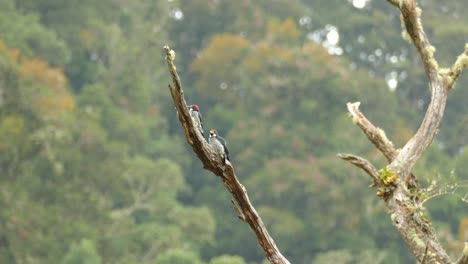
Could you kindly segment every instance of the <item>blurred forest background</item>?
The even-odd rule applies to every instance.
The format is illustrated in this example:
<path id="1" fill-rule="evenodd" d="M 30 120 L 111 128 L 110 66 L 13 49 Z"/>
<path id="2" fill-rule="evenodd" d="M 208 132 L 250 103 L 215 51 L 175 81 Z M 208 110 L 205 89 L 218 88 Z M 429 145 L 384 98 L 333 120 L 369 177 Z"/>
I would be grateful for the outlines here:
<path id="1" fill-rule="evenodd" d="M 252 200 L 284 255 L 293 263 L 414 263 L 414 258 L 401 241 L 364 173 L 335 157 L 336 152 L 351 152 L 368 157 L 383 167 L 384 160 L 347 115 L 345 102 L 362 101 L 362 111 L 400 147 L 409 138 L 418 126 L 429 99 L 429 93 L 423 68 L 413 46 L 402 38 L 398 10 L 385 1 L 375 0 L 139 0 L 0 0 L 0 263 L 52 263 L 75 264 L 119 263 L 192 264 L 226 264 L 265 263 L 263 254 L 248 226 L 238 220 L 229 198 L 219 179 L 203 169 L 186 142 L 167 89 L 170 79 L 161 48 L 168 43 L 177 53 L 176 61 L 188 102 L 200 105 L 205 121 L 205 129 L 216 128 L 228 141 L 233 163 Z M 468 76 L 465 72 L 450 95 L 446 115 L 436 140 L 416 166 L 423 187 L 436 180 L 439 189 L 456 182 L 467 185 L 468 176 Z M 437 49 L 436 57 L 444 67 L 450 65 L 468 40 L 468 2 L 459 0 L 421 0 L 424 27 Z M 468 207 L 457 195 L 445 195 L 427 202 L 428 213 L 444 245 L 452 256 L 457 256 L 468 235 Z M 466 189 L 456 189 L 458 195 L 466 195 Z"/>

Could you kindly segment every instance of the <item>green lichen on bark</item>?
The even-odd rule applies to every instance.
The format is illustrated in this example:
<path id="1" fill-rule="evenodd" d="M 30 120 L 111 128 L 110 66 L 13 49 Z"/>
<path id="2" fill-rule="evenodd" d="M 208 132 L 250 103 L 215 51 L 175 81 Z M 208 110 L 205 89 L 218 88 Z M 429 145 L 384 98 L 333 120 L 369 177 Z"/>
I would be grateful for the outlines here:
<path id="1" fill-rule="evenodd" d="M 453 71 L 461 72 L 464 68 L 468 67 L 468 56 L 465 51 L 465 53 L 462 53 L 457 59 L 453 67 Z M 465 50 L 468 50 L 468 44 L 465 44 Z"/>
<path id="2" fill-rule="evenodd" d="M 414 243 L 417 247 L 423 250 L 425 249 L 426 245 L 426 243 L 417 235 L 415 230 L 414 229 L 410 229 L 409 237 Z"/>
<path id="3" fill-rule="evenodd" d="M 425 48 L 425 53 L 427 54 L 428 62 L 436 71 L 439 67 L 438 63 L 435 59 L 434 56 L 436 49 L 434 46 L 430 45 Z"/>

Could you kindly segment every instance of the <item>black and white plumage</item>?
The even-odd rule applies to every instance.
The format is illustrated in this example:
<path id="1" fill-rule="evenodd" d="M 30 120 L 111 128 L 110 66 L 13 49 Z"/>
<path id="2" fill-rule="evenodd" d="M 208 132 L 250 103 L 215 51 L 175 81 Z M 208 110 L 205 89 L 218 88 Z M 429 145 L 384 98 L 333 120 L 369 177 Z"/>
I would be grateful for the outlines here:
<path id="1" fill-rule="evenodd" d="M 193 105 L 188 106 L 189 111 L 192 118 L 193 123 L 194 121 L 194 126 L 197 127 L 201 134 L 204 136 L 203 124 L 202 119 L 202 114 L 200 113 L 200 109 L 198 105 L 195 104 Z"/>
<path id="2" fill-rule="evenodd" d="M 208 141 L 209 143 L 214 149 L 223 159 L 224 163 L 227 160 L 229 160 L 229 152 L 226 145 L 226 141 L 221 137 L 218 134 L 217 130 L 213 129 L 211 129 Z"/>

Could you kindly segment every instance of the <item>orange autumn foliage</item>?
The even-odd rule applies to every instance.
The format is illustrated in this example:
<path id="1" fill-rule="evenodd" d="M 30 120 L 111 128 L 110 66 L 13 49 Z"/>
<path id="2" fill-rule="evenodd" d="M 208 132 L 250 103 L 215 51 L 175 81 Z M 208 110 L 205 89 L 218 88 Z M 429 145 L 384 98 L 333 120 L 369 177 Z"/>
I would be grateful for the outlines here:
<path id="1" fill-rule="evenodd" d="M 460 219 L 459 230 L 460 241 L 468 241 L 468 217 L 466 217 L 461 220 Z"/>
<path id="2" fill-rule="evenodd" d="M 17 62 L 19 58 L 20 52 L 20 50 L 16 48 L 10 49 L 8 49 L 8 48 L 4 42 L 0 39 L 0 52 L 1 52 L 7 55 L 13 62 Z"/>
<path id="3" fill-rule="evenodd" d="M 261 43 L 256 45 L 253 51 L 245 58 L 244 62 L 247 68 L 251 73 L 255 73 L 261 70 L 265 66 L 265 62 L 269 62 L 273 59 L 275 60 L 288 61 L 292 59 L 293 52 L 289 49 L 285 47 L 271 45 L 267 43 Z"/>
<path id="4" fill-rule="evenodd" d="M 197 83 L 197 87 L 202 87 L 204 93 L 209 93 L 207 89 L 211 89 L 211 92 L 220 93 L 220 89 L 214 87 L 220 87 L 220 83 L 224 83 L 227 87 L 238 81 L 239 77 L 233 69 L 237 69 L 242 60 L 249 51 L 250 42 L 245 38 L 241 36 L 226 33 L 218 35 L 212 38 L 207 47 L 203 50 L 198 58 L 191 64 L 191 71 L 199 75 Z"/>
<path id="5" fill-rule="evenodd" d="M 23 59 L 20 64 L 20 72 L 21 76 L 28 79 L 32 79 L 39 82 L 43 83 L 49 87 L 55 92 L 61 92 L 66 90 L 67 80 L 61 68 L 53 68 L 49 66 L 47 62 L 40 59 Z"/>
<path id="6" fill-rule="evenodd" d="M 296 24 L 293 19 L 289 18 L 285 20 L 280 22 L 274 21 L 269 23 L 267 29 L 268 33 L 267 34 L 277 40 L 283 40 L 289 42 L 293 42 L 297 41 L 301 34 L 300 30 L 296 27 Z"/>
<path id="7" fill-rule="evenodd" d="M 67 112 L 75 108 L 75 103 L 68 90 L 67 83 L 67 79 L 63 71 L 63 69 L 50 67 L 47 62 L 39 59 L 25 59 L 20 62 L 20 75 L 24 78 L 44 85 L 37 95 L 35 107 L 36 106 L 42 115 L 55 115 Z"/>
<path id="8" fill-rule="evenodd" d="M 218 65 L 228 65 L 240 59 L 245 50 L 251 45 L 248 40 L 242 36 L 226 33 L 214 36 L 209 44 L 191 66 L 191 70 L 198 73 L 202 74 L 206 72 L 205 69 L 213 67 L 219 69 Z M 224 67 L 227 69 L 230 67 Z"/>
<path id="9" fill-rule="evenodd" d="M 81 30 L 80 33 L 80 40 L 84 47 L 89 48 L 92 46 L 93 40 L 94 39 L 92 33 L 90 31 L 86 30 Z"/>
<path id="10" fill-rule="evenodd" d="M 51 67 L 48 62 L 38 58 L 27 58 L 21 57 L 21 53 L 19 49 L 15 48 L 8 48 L 4 42 L 0 40 L 0 51 L 8 57 L 12 63 L 16 66 L 20 79 L 26 82 L 19 85 L 32 85 L 34 89 L 34 93 L 31 97 L 33 101 L 31 104 L 32 107 L 37 109 L 41 115 L 49 116 L 67 112 L 75 108 L 75 102 L 68 89 L 68 81 L 62 68 Z"/>

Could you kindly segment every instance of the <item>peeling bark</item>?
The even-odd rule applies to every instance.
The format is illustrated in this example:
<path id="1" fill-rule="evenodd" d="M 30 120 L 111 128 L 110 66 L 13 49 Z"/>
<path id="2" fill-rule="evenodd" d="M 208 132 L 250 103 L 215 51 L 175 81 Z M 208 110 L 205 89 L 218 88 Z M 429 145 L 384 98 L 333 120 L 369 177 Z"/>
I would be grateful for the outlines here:
<path id="1" fill-rule="evenodd" d="M 176 108 L 178 112 L 178 117 L 184 131 L 187 141 L 192 147 L 193 150 L 203 164 L 204 168 L 212 172 L 221 178 L 225 187 L 232 195 L 232 203 L 240 219 L 248 224 L 256 235 L 258 243 L 262 248 L 267 259 L 273 264 L 288 264 L 290 263 L 280 252 L 273 239 L 269 234 L 262 220 L 250 201 L 246 189 L 239 181 L 235 173 L 233 165 L 228 161 L 224 164 L 223 160 L 212 148 L 194 125 L 187 109 L 187 105 L 183 95 L 182 85 L 173 62 L 176 54 L 167 46 L 165 46 L 166 59 L 170 73 L 172 77 L 174 87 L 169 84 L 169 89 Z"/>

